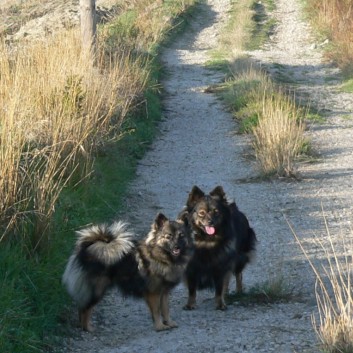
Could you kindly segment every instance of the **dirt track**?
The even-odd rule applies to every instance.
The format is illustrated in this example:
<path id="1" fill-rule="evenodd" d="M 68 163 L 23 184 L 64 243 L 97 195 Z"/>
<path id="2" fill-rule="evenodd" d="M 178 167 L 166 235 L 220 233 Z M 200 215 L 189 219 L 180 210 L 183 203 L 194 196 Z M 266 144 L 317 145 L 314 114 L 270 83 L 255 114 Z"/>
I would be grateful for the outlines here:
<path id="1" fill-rule="evenodd" d="M 118 216 L 130 221 L 138 233 L 145 233 L 157 212 L 161 211 L 174 218 L 185 202 L 191 187 L 196 184 L 208 192 L 218 184 L 222 185 L 230 198 L 234 198 L 240 209 L 246 213 L 259 239 L 257 258 L 245 271 L 244 280 L 247 289 L 265 282 L 282 278 L 285 285 L 294 289 L 295 296 L 287 303 L 264 305 L 255 302 L 247 306 L 235 303 L 224 312 L 215 311 L 212 291 L 199 292 L 197 311 L 185 311 L 181 309 L 188 295 L 182 284 L 172 293 L 171 314 L 180 327 L 168 332 L 154 333 L 145 303 L 122 298 L 114 292 L 100 304 L 93 317 L 96 331 L 93 335 L 74 329 L 62 352 L 109 353 L 157 352 L 164 353 L 248 352 L 257 353 L 318 352 L 317 341 L 311 322 L 311 315 L 317 311 L 314 293 L 314 277 L 283 216 L 292 223 L 312 259 L 320 262 L 322 253 L 312 240 L 314 234 L 321 236 L 325 234 L 324 214 L 334 239 L 341 235 L 352 238 L 351 226 L 353 190 L 352 174 L 353 162 L 352 124 L 353 96 L 339 92 L 339 71 L 322 60 L 322 43 L 316 43 L 310 34 L 310 28 L 302 19 L 298 0 L 277 0 L 277 9 L 274 15 L 279 23 L 275 32 L 263 49 L 248 53 L 275 77 L 286 80 L 299 96 L 307 100 L 324 114 L 326 121 L 312 125 L 308 131 L 319 157 L 314 163 L 299 165 L 303 181 L 242 182 L 257 175 L 255 165 L 243 156 L 249 145 L 249 137 L 235 134 L 236 124 L 215 96 L 204 93 L 204 88 L 223 79 L 219 74 L 206 69 L 203 65 L 208 58 L 207 51 L 216 47 L 218 34 L 225 21 L 230 4 L 230 0 L 209 0 L 206 5 L 201 3 L 190 29 L 165 50 L 163 58 L 168 75 L 165 82 L 164 119 L 160 126 L 161 134 L 140 164 L 137 178 L 131 185 L 126 202 L 126 213 Z M 48 16 L 60 16 L 53 23 L 63 25 L 77 21 L 77 1 L 61 19 L 62 13 L 50 12 Z M 16 35 L 40 35 L 41 25 L 49 22 L 36 18 Z M 73 312 L 72 324 L 77 323 Z"/>
<path id="2" fill-rule="evenodd" d="M 300 165 L 302 181 L 241 182 L 257 174 L 255 165 L 243 156 L 249 144 L 249 137 L 236 135 L 235 122 L 213 95 L 204 93 L 204 88 L 223 79 L 217 73 L 207 70 L 203 65 L 208 58 L 206 50 L 215 48 L 219 31 L 225 20 L 230 5 L 228 0 L 209 0 L 207 4 L 201 4 L 190 29 L 165 50 L 163 58 L 168 74 L 167 80 L 163 82 L 166 92 L 164 104 L 165 119 L 160 126 L 161 134 L 140 164 L 137 178 L 131 185 L 126 203 L 127 214 L 118 216 L 130 221 L 138 233 L 147 232 L 146 219 L 152 221 L 158 210 L 174 218 L 185 202 L 191 187 L 196 184 L 208 192 L 218 184 L 222 185 L 230 198 L 235 198 L 238 205 L 247 215 L 258 236 L 259 241 L 256 261 L 245 270 L 245 284 L 247 288 L 281 278 L 284 284 L 294 289 L 295 297 L 287 303 L 264 305 L 256 303 L 246 306 L 235 303 L 225 312 L 214 311 L 213 292 L 199 292 L 197 310 L 189 312 L 181 309 L 187 298 L 186 289 L 181 284 L 172 294 L 171 315 L 179 324 L 179 328 L 166 332 L 157 333 L 153 331 L 151 321 L 144 303 L 122 298 L 115 292 L 100 304 L 94 315 L 95 334 L 88 334 L 75 330 L 67 343 L 67 352 L 97 352 L 104 353 L 161 352 L 165 353 L 180 352 L 277 352 L 318 352 L 317 341 L 311 322 L 311 315 L 317 311 L 314 293 L 314 277 L 284 218 L 289 219 L 313 259 L 320 261 L 321 252 L 312 241 L 313 235 L 325 235 L 324 213 L 333 237 L 342 234 L 351 236 L 350 223 L 352 216 L 352 120 L 353 96 L 338 92 L 339 77 L 336 68 L 322 62 L 321 46 L 312 39 L 308 25 L 302 21 L 298 0 L 278 0 L 275 16 L 279 23 L 275 33 L 263 49 L 249 54 L 276 77 L 288 76 L 297 93 L 319 108 L 326 118 L 326 122 L 311 126 L 308 132 L 319 155 L 316 163 Z"/>

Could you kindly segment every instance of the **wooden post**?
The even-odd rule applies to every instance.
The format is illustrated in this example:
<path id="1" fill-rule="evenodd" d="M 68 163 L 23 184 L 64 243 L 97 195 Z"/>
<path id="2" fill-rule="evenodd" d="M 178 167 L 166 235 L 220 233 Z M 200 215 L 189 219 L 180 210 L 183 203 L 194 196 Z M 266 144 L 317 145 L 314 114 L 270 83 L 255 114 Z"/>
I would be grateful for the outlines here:
<path id="1" fill-rule="evenodd" d="M 82 45 L 83 55 L 88 56 L 86 57 L 94 62 L 95 53 L 96 49 L 95 47 L 96 43 L 96 7 L 95 0 L 80 0 L 80 13 L 81 31 Z"/>

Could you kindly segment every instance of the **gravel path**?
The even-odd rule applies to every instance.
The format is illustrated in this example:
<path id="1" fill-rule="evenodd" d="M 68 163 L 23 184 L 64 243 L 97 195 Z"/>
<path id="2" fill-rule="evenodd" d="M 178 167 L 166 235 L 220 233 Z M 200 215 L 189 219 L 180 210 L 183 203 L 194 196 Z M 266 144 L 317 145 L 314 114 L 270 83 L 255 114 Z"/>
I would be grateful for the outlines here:
<path id="1" fill-rule="evenodd" d="M 247 289 L 279 278 L 298 295 L 286 303 L 264 305 L 255 302 L 247 306 L 234 303 L 224 312 L 214 311 L 213 291 L 199 292 L 197 311 L 182 311 L 188 294 L 182 284 L 173 293 L 171 303 L 171 315 L 179 324 L 179 328 L 166 332 L 155 333 L 146 307 L 143 302 L 125 299 L 113 292 L 100 304 L 92 318 L 97 330 L 92 335 L 75 329 L 72 338 L 68 339 L 64 352 L 107 353 L 159 352 L 164 353 L 248 352 L 255 353 L 319 352 L 317 340 L 311 324 L 311 315 L 316 312 L 314 289 L 314 277 L 283 216 L 289 219 L 314 261 L 320 261 L 321 252 L 312 240 L 314 234 L 325 235 L 324 213 L 333 236 L 340 235 L 351 236 L 350 223 L 352 216 L 352 168 L 353 164 L 352 145 L 352 95 L 338 93 L 338 70 L 322 62 L 321 48 L 310 36 L 310 28 L 302 19 L 298 0 L 278 0 L 275 16 L 279 24 L 271 40 L 262 49 L 249 54 L 276 77 L 288 77 L 298 96 L 307 99 L 326 115 L 326 122 L 311 126 L 308 132 L 319 155 L 317 162 L 299 166 L 303 181 L 242 182 L 257 175 L 256 169 L 252 162 L 244 158 L 244 151 L 249 145 L 249 136 L 237 136 L 235 122 L 214 95 L 204 93 L 204 88 L 220 81 L 222 77 L 204 67 L 208 50 L 216 47 L 219 32 L 226 19 L 230 4 L 230 0 L 210 0 L 205 4 L 200 4 L 190 28 L 164 52 L 163 58 L 168 74 L 165 83 L 165 118 L 160 126 L 161 134 L 138 167 L 137 178 L 131 185 L 126 205 L 129 214 L 120 215 L 131 222 L 138 233 L 145 233 L 157 212 L 162 211 L 170 217 L 175 217 L 186 201 L 187 195 L 194 183 L 206 191 L 222 184 L 229 197 L 235 199 L 240 209 L 246 213 L 259 239 L 256 259 L 245 271 L 243 280 Z"/>

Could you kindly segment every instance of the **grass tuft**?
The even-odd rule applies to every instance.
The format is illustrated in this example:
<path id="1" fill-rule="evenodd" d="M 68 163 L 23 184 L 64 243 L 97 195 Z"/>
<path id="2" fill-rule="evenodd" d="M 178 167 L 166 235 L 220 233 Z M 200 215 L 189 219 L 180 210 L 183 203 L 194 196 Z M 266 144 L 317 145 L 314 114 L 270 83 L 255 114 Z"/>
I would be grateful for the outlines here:
<path id="1" fill-rule="evenodd" d="M 280 92 L 273 93 L 270 97 L 265 90 L 262 103 L 262 109 L 259 113 L 260 117 L 257 126 L 253 127 L 254 140 L 253 144 L 257 160 L 261 166 L 261 169 L 265 175 L 270 175 L 274 174 L 278 176 L 291 177 L 296 177 L 295 161 L 304 150 L 308 151 L 307 147 L 308 143 L 304 136 L 305 129 L 303 111 L 297 108 L 293 100 L 289 97 Z"/>
<path id="2" fill-rule="evenodd" d="M 249 291 L 244 293 L 232 293 L 227 296 L 227 301 L 229 304 L 236 303 L 241 305 L 264 304 L 283 303 L 298 299 L 298 296 L 294 294 L 294 290 L 286 283 L 283 277 L 279 277 L 272 279 L 268 280 L 249 289 Z"/>
<path id="3" fill-rule="evenodd" d="M 353 8 L 351 0 L 308 0 L 306 3 L 306 9 L 308 12 L 310 21 L 319 31 L 322 37 L 330 40 L 330 44 L 327 46 L 326 57 L 331 60 L 335 61 L 342 70 L 343 74 L 352 79 L 353 73 L 353 48 L 352 44 L 353 40 Z"/>
<path id="4" fill-rule="evenodd" d="M 330 231 L 325 218 L 326 234 L 314 239 L 317 246 L 322 252 L 324 261 L 320 264 L 314 263 L 295 231 L 287 220 L 288 224 L 294 236 L 315 274 L 316 278 L 315 292 L 318 311 L 318 315 L 312 315 L 312 322 L 318 338 L 321 342 L 323 351 L 331 353 L 350 353 L 353 349 L 353 334 L 352 330 L 353 322 L 353 296 L 352 285 L 353 265 L 351 253 L 352 245 L 352 240 L 348 237 L 344 235 L 338 237 L 331 235 Z"/>

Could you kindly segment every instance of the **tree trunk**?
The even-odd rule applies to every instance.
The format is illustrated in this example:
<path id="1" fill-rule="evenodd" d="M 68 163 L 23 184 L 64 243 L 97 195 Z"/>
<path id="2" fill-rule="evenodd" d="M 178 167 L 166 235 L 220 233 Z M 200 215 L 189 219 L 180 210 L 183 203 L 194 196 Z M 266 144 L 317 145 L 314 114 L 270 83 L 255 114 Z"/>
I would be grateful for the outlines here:
<path id="1" fill-rule="evenodd" d="M 83 55 L 87 56 L 87 59 L 91 59 L 93 63 L 95 55 L 96 47 L 95 49 L 96 42 L 96 7 L 95 0 L 80 0 L 80 7 L 81 29 L 82 45 Z"/>

